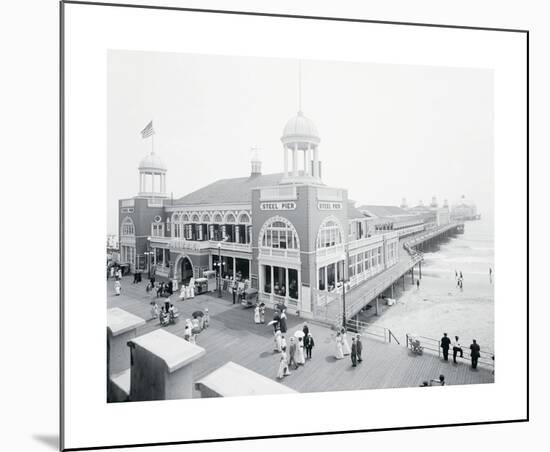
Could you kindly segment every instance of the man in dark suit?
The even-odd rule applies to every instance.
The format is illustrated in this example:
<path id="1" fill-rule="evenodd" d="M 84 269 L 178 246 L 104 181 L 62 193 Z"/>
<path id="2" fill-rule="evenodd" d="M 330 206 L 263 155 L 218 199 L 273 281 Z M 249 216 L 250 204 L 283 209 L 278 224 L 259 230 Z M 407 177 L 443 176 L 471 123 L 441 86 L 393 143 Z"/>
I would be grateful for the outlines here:
<path id="1" fill-rule="evenodd" d="M 443 357 L 445 361 L 448 361 L 448 355 L 451 342 L 449 338 L 447 337 L 447 333 L 444 333 L 444 334 L 440 341 L 440 345 L 443 351 Z"/>
<path id="2" fill-rule="evenodd" d="M 304 337 L 304 344 L 306 352 L 306 357 L 307 359 L 311 359 L 312 355 L 312 348 L 315 346 L 313 338 L 311 334 L 308 334 L 308 335 Z"/>
<path id="3" fill-rule="evenodd" d="M 357 347 L 356 338 L 354 337 L 352 338 L 351 351 L 351 356 L 352 366 L 355 367 L 356 367 L 357 363 Z"/>
<path id="4" fill-rule="evenodd" d="M 473 343 L 470 346 L 470 350 L 471 350 L 470 354 L 471 358 L 471 363 L 472 369 L 476 369 L 477 367 L 478 359 L 480 356 L 480 347 L 477 343 L 475 339 L 473 339 Z"/>
<path id="5" fill-rule="evenodd" d="M 302 330 L 304 334 L 304 337 L 307 337 L 309 333 L 309 329 L 307 323 L 304 322 L 303 330 Z"/>
<path id="6" fill-rule="evenodd" d="M 233 304 L 237 303 L 236 302 L 236 298 L 237 290 L 235 283 L 232 288 L 232 296 Z"/>
<path id="7" fill-rule="evenodd" d="M 362 343 L 360 334 L 357 334 L 356 338 L 357 350 L 357 359 L 358 363 L 361 363 L 362 361 Z"/>

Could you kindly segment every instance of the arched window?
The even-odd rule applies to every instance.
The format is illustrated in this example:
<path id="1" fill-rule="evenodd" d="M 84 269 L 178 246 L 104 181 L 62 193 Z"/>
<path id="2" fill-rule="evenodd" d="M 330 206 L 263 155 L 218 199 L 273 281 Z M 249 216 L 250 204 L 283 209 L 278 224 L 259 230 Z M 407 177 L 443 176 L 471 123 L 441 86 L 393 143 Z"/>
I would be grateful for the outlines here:
<path id="1" fill-rule="evenodd" d="M 174 214 L 172 217 L 172 223 L 176 223 L 180 221 L 180 215 L 178 214 Z"/>
<path id="2" fill-rule="evenodd" d="M 186 214 L 182 214 L 180 218 L 180 221 L 183 223 L 189 222 L 189 216 Z"/>
<path id="3" fill-rule="evenodd" d="M 250 224 L 251 222 L 250 216 L 245 212 L 244 212 L 239 216 L 238 223 L 241 224 Z"/>
<path id="4" fill-rule="evenodd" d="M 300 249 L 298 235 L 293 225 L 287 219 L 280 217 L 273 217 L 265 223 L 260 232 L 259 243 L 261 247 L 285 249 Z"/>
<path id="5" fill-rule="evenodd" d="M 216 213 L 213 218 L 213 223 L 218 223 L 218 224 L 222 223 L 223 219 L 220 213 Z"/>
<path id="6" fill-rule="evenodd" d="M 121 227 L 121 235 L 124 236 L 131 236 L 135 235 L 135 229 L 133 220 L 129 217 L 126 217 L 123 221 Z"/>
<path id="7" fill-rule="evenodd" d="M 236 221 L 235 216 L 231 213 L 227 213 L 225 219 L 225 223 L 236 223 Z"/>
<path id="8" fill-rule="evenodd" d="M 204 213 L 201 218 L 201 222 L 207 224 L 211 222 L 211 219 L 209 214 L 208 213 Z"/>
<path id="9" fill-rule="evenodd" d="M 198 214 L 193 214 L 191 218 L 191 222 L 194 223 L 199 223 L 200 221 Z"/>
<path id="10" fill-rule="evenodd" d="M 339 223 L 334 219 L 326 219 L 321 225 L 319 229 L 317 240 L 317 248 L 322 248 L 331 247 L 342 243 L 342 229 Z"/>

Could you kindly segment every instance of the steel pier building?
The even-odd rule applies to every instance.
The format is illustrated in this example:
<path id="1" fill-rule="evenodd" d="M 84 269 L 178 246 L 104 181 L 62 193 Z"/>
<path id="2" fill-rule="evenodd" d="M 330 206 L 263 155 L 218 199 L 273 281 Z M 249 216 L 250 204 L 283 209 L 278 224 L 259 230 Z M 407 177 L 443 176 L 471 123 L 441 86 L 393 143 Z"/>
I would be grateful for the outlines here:
<path id="1" fill-rule="evenodd" d="M 284 303 L 291 312 L 298 312 L 305 317 L 314 317 L 322 292 L 340 292 L 344 278 L 353 287 L 397 263 L 400 231 L 373 226 L 371 209 L 358 210 L 349 199 L 346 189 L 326 186 L 323 182 L 319 154 L 321 141 L 314 123 L 300 111 L 286 123 L 281 137 L 283 172 L 275 174 L 262 174 L 258 156 L 252 157 L 250 174 L 243 177 L 218 180 L 178 199 L 169 199 L 166 188 L 167 168 L 155 152 L 148 155 L 139 163 L 139 192 L 135 197 L 119 200 L 119 224 L 121 261 L 129 263 L 134 271 L 154 270 L 157 278 L 176 279 L 180 284 L 202 276 L 206 270 L 215 270 L 225 280 L 237 279 L 258 290 L 261 299 L 269 305 Z M 402 218 L 418 229 L 421 224 L 409 215 Z M 378 218 L 377 225 L 384 223 Z"/>

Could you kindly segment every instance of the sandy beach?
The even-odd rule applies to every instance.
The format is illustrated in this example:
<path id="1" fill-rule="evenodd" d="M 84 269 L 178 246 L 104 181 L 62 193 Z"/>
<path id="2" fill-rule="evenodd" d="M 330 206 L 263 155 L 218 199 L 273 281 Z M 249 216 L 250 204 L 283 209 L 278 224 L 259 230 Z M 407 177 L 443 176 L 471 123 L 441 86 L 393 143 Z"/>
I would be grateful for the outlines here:
<path id="1" fill-rule="evenodd" d="M 489 268 L 494 269 L 494 248 L 492 238 L 492 226 L 489 221 L 466 222 L 465 233 L 442 244 L 438 248 L 425 253 L 420 287 L 412 286 L 410 277 L 406 278 L 406 289 L 397 293 L 397 304 L 388 308 L 378 317 L 369 315 L 368 321 L 388 328 L 401 340 L 405 338 L 406 332 L 439 339 L 445 331 L 450 336 L 458 335 L 462 344 L 468 346 L 474 337 L 485 351 L 494 351 L 494 291 L 495 277 L 489 278 Z M 455 270 L 463 273 L 463 291 L 456 285 Z"/>

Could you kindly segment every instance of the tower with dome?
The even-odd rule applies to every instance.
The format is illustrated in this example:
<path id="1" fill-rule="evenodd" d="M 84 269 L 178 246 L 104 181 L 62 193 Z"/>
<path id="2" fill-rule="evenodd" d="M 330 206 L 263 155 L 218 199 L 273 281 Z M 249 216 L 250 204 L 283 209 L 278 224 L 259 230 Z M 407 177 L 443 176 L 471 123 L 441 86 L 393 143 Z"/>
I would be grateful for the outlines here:
<path id="1" fill-rule="evenodd" d="M 241 291 L 250 288 L 257 290 L 259 299 L 269 306 L 285 305 L 289 311 L 307 318 L 322 317 L 328 298 L 341 297 L 343 282 L 347 281 L 348 288 L 358 285 L 397 263 L 398 259 L 398 233 L 391 231 L 371 234 L 368 229 L 368 217 L 356 208 L 345 188 L 327 186 L 323 183 L 320 156 L 320 134 L 314 122 L 303 113 L 299 104 L 298 112 L 285 122 L 280 140 L 282 145 L 281 172 L 264 175 L 257 147 L 251 149 L 250 174 L 214 181 L 190 193 L 174 198 L 167 195 L 167 168 L 160 155 L 153 152 L 146 155 L 138 165 L 138 188 L 136 196 L 119 201 L 119 223 L 122 260 L 130 264 L 132 271 L 150 273 L 158 280 L 172 281 L 175 287 L 214 274 L 222 291 L 227 290 L 235 283 Z"/>

